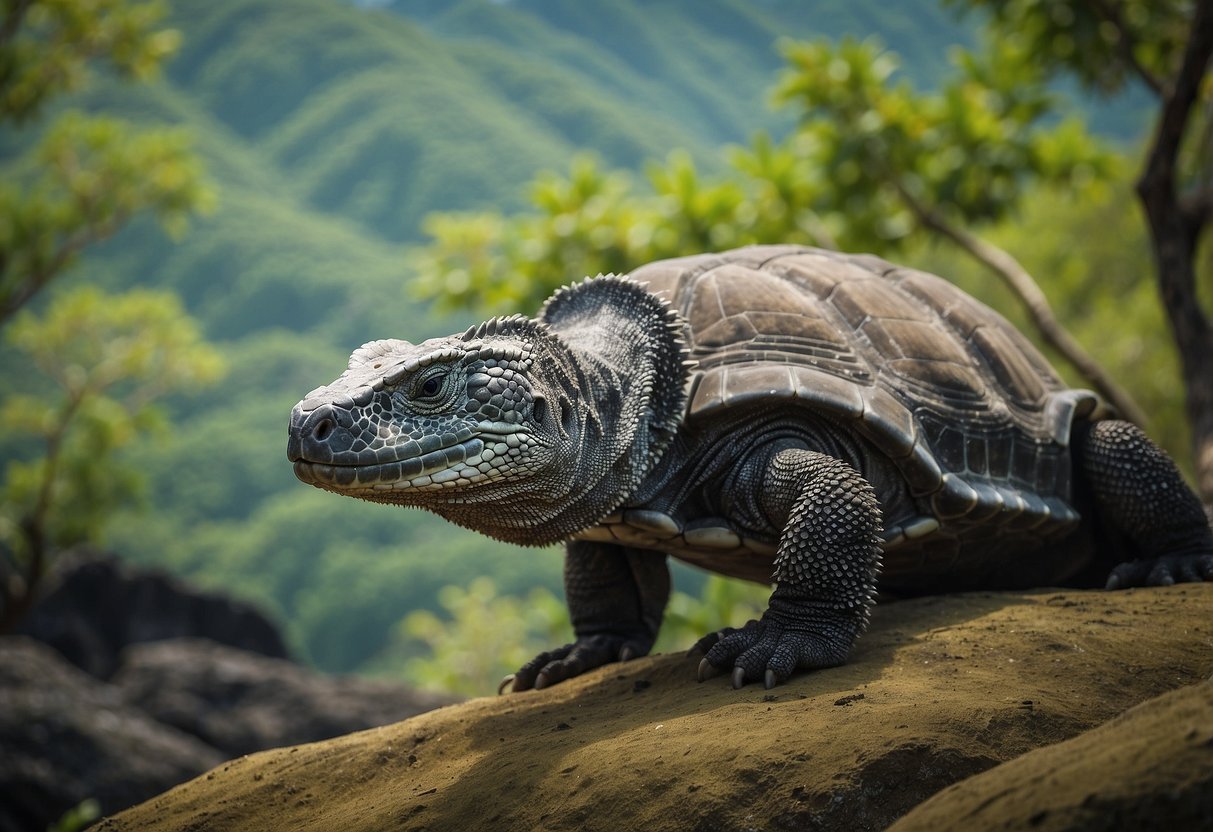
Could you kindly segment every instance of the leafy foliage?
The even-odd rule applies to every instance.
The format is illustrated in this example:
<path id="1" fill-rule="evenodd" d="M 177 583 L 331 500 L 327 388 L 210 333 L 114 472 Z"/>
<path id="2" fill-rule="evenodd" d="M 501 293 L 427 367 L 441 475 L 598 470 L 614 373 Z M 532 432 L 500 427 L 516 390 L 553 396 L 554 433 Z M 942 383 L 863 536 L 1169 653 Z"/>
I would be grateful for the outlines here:
<path id="1" fill-rule="evenodd" d="M 138 480 L 133 470 L 116 462 L 118 451 L 157 422 L 152 401 L 172 390 L 213 381 L 221 373 L 219 359 L 203 345 L 197 328 L 172 295 L 136 291 L 112 297 L 87 287 L 55 297 L 41 318 L 27 313 L 8 325 L 5 337 L 20 363 L 22 390 L 0 401 L 0 421 L 7 441 L 24 449 L 6 464 L 0 525 L 0 633 L 10 628 L 31 602 L 50 555 L 58 548 L 98 537 L 109 512 L 134 496 Z M 137 133 L 114 119 L 85 117 L 69 112 L 60 118 L 18 168 L 20 176 L 0 187 L 0 323 L 8 320 L 53 279 L 70 267 L 84 247 L 111 235 L 140 211 L 153 210 L 170 231 L 180 231 L 189 212 L 204 206 L 209 194 L 180 133 Z M 154 29 L 164 10 L 157 4 L 134 4 L 119 0 L 92 3 L 48 0 L 7 4 L 0 35 L 0 122 L 21 122 L 39 113 L 52 96 L 78 86 L 91 61 L 104 60 L 122 73 L 149 76 L 178 42 L 174 31 Z M 42 448 L 41 457 L 30 453 L 30 445 Z"/>
<path id="2" fill-rule="evenodd" d="M 97 542 L 109 513 L 135 497 L 140 480 L 135 470 L 119 461 L 118 452 L 161 424 L 154 401 L 169 392 L 213 383 L 223 371 L 219 357 L 203 343 L 196 325 L 183 312 L 174 295 L 135 290 L 115 297 L 87 287 L 57 295 L 41 318 L 26 311 L 8 326 L 4 336 L 19 360 L 40 371 L 54 386 L 7 396 L 0 407 L 0 426 L 8 437 L 42 453 L 8 462 L 3 483 L 4 502 L 0 512 L 0 545 L 12 574 L 36 581 L 45 552 L 86 541 Z M 13 613 L 12 598 L 3 612 Z"/>
<path id="3" fill-rule="evenodd" d="M 1084 84 L 1106 94 L 1120 90 L 1142 73 L 1154 78 L 1163 78 L 1173 72 L 1188 37 L 1193 8 L 1192 0 L 1124 0 L 1114 3 L 1085 3 L 1072 0 L 1016 0 L 993 2 L 986 0 L 945 0 L 950 4 L 968 11 L 978 10 L 991 16 L 991 26 L 1006 38 L 1012 38 L 1046 70 L 1062 69 L 1078 77 Z"/>
<path id="4" fill-rule="evenodd" d="M 709 575 L 703 585 L 698 596 L 694 596 L 680 591 L 672 593 L 654 652 L 686 651 L 702 637 L 728 626 L 741 627 L 749 620 L 758 618 L 766 610 L 770 587 L 728 579 L 717 575 Z"/>
<path id="5" fill-rule="evenodd" d="M 891 83 L 898 59 L 870 42 L 817 43 L 793 45 L 786 50 L 790 66 L 777 89 L 778 100 L 796 105 L 802 114 L 802 132 L 812 166 L 832 172 L 828 179 L 832 192 L 819 197 L 833 209 L 847 208 L 843 247 L 886 249 L 922 225 L 907 197 L 946 213 L 948 219 L 969 225 L 1002 220 L 1014 210 L 1027 181 L 1078 188 L 1109 172 L 1114 160 L 1074 118 L 1046 127 L 1043 119 L 1056 113 L 1056 98 L 1048 92 L 1032 55 L 1009 40 L 989 39 L 980 52 L 954 51 L 957 73 L 936 93 L 917 93 L 905 83 Z"/>
<path id="6" fill-rule="evenodd" d="M 395 627 L 394 639 L 376 664 L 403 669 L 390 671 L 413 685 L 472 696 L 490 694 L 500 680 L 543 651 L 570 641 L 572 634 L 563 600 L 546 588 L 534 588 L 523 596 L 502 595 L 491 578 L 477 577 L 467 587 L 448 585 L 437 593 L 442 615 L 428 609 L 412 612 Z M 700 596 L 675 591 L 669 602 L 655 652 L 685 651 L 703 636 L 727 625 L 737 626 L 762 614 L 770 589 L 710 575 L 705 582 Z"/>
<path id="7" fill-rule="evenodd" d="M 99 818 L 102 814 L 100 804 L 96 799 L 88 798 L 66 812 L 48 828 L 48 832 L 78 832 L 86 828 Z"/>
<path id="8" fill-rule="evenodd" d="M 491 693 L 500 679 L 534 657 L 540 651 L 572 640 L 564 603 L 548 590 L 534 589 L 524 597 L 500 596 L 490 578 L 480 577 L 473 580 L 466 589 L 453 585 L 444 587 L 439 593 L 439 603 L 449 617 L 446 621 L 427 609 L 410 613 L 399 625 L 398 636 L 423 642 L 428 653 L 407 660 L 404 665 L 404 677 L 417 686 L 475 696 Z"/>
<path id="9" fill-rule="evenodd" d="M 0 111 L 6 119 L 21 121 L 38 115 L 49 99 L 82 86 L 92 62 L 101 61 L 124 75 L 147 79 L 154 74 L 162 61 L 176 49 L 180 40 L 177 31 L 156 28 L 165 11 L 162 2 L 131 3 L 126 0 L 51 0 L 44 2 L 6 0 L 0 35 Z"/>
<path id="10" fill-rule="evenodd" d="M 208 207 L 211 196 L 180 132 L 153 131 L 140 134 L 118 120 L 67 113 L 59 118 L 37 148 L 20 176 L 0 186 L 0 322 L 4 321 L 72 263 L 84 247 L 112 235 L 134 215 L 146 209 L 158 215 L 170 232 L 180 233 L 190 212 Z M 149 77 L 179 42 L 176 31 L 154 29 L 164 11 L 159 3 L 132 4 L 124 0 L 84 3 L 73 0 L 10 3 L 0 35 L 0 122 L 23 122 L 41 111 L 53 95 L 79 87 L 91 61 L 104 60 L 124 74 Z"/>
<path id="11" fill-rule="evenodd" d="M 155 213 L 170 233 L 180 236 L 191 213 L 211 207 L 213 194 L 202 181 L 199 166 L 188 148 L 188 138 L 180 131 L 137 132 L 116 119 L 84 117 L 70 112 L 55 123 L 38 149 L 34 163 L 41 173 L 25 186 L 11 183 L 0 184 L 0 321 L 9 317 L 52 279 L 70 267 L 86 246 L 111 236 L 134 216 L 144 210 Z"/>
<path id="12" fill-rule="evenodd" d="M 844 41 L 836 46 L 823 41 L 786 47 L 789 65 L 777 90 L 778 99 L 797 108 L 802 126 L 780 144 L 759 133 L 748 149 L 732 149 L 730 177 L 705 182 L 687 153 L 671 153 L 665 166 L 649 165 L 650 194 L 635 196 L 624 173 L 604 172 L 590 159 L 576 159 L 567 178 L 544 173 L 531 185 L 531 213 L 507 217 L 494 213 L 432 215 L 425 226 L 433 241 L 418 260 L 417 292 L 452 307 L 471 305 L 485 311 L 532 307 L 571 276 L 624 271 L 652 259 L 761 242 L 809 242 L 846 249 L 894 253 L 931 219 L 968 225 L 1000 221 L 1014 213 L 1029 182 L 1077 190 L 1113 173 L 1117 160 L 1072 119 L 1047 128 L 1040 123 L 1053 112 L 1053 100 L 1028 56 L 1002 42 L 992 42 L 983 56 L 957 51 L 958 75 L 938 93 L 919 93 L 904 81 L 893 85 L 897 57 L 870 42 Z"/>

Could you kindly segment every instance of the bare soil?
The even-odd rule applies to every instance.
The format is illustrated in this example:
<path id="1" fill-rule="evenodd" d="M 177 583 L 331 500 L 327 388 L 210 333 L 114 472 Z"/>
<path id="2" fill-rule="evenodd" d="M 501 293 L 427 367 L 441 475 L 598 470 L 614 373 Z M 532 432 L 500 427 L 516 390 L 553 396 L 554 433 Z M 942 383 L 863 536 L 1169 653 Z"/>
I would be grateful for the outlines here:
<path id="1" fill-rule="evenodd" d="M 609 830 L 884 829 L 940 790 L 1013 759 L 1042 773 L 1062 769 L 1027 752 L 1073 738 L 1158 695 L 1196 684 L 1213 674 L 1213 583 L 1116 592 L 1044 590 L 1026 593 L 976 593 L 882 604 L 847 666 L 803 675 L 769 692 L 756 685 L 734 692 L 726 676 L 695 683 L 696 657 L 663 655 L 611 666 L 543 691 L 471 700 L 387 726 L 328 741 L 241 757 L 94 827 L 100 830 L 415 830 L 480 829 Z M 1168 731 L 1174 720 L 1159 716 L 1134 723 L 1131 732 Z M 1213 772 L 1213 754 L 1196 755 L 1187 765 Z M 1014 808 L 1024 810 L 1034 791 L 1021 789 Z M 1081 766 L 1056 776 L 1074 779 Z M 944 825 L 935 819 L 911 828 Z"/>

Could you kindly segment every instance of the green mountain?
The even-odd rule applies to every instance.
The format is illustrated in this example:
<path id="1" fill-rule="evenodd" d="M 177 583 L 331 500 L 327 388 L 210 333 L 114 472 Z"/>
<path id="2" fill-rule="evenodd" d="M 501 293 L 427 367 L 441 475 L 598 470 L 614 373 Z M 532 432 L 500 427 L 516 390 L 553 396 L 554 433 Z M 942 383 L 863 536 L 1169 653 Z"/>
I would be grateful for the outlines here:
<path id="1" fill-rule="evenodd" d="M 791 127 L 790 117 L 770 109 L 767 95 L 781 66 L 780 38 L 874 34 L 901 54 L 907 77 L 928 86 L 944 74 L 949 45 L 973 42 L 972 26 L 956 22 L 932 0 L 892 4 L 874 0 L 514 0 L 401 0 L 376 9 L 329 0 L 174 0 L 170 21 L 184 36 L 183 47 L 154 86 L 100 80 L 69 103 L 147 123 L 188 128 L 219 194 L 219 210 L 196 221 L 184 241 L 171 243 L 152 222 L 140 221 L 92 253 L 63 283 L 90 281 L 114 287 L 153 285 L 176 290 L 229 357 L 232 373 L 219 388 L 173 401 L 174 431 L 134 454 L 149 479 L 147 512 L 117 516 L 108 533 L 114 549 L 260 601 L 280 615 L 299 651 L 327 670 L 353 670 L 372 659 L 389 638 L 392 625 L 413 607 L 434 607 L 438 588 L 487 571 L 505 592 L 560 583 L 559 554 L 502 547 L 423 514 L 338 500 L 295 483 L 284 455 L 284 427 L 290 408 L 306 391 L 338 375 L 352 347 L 378 337 L 402 337 L 418 341 L 469 323 L 436 317 L 408 298 L 406 256 L 429 211 L 522 207 L 524 186 L 540 169 L 563 169 L 577 152 L 593 151 L 609 166 L 639 170 L 645 161 L 685 147 L 706 171 L 722 164 L 717 149 L 763 130 L 779 134 Z M 0 137 L 0 156 L 11 158 L 38 130 Z"/>

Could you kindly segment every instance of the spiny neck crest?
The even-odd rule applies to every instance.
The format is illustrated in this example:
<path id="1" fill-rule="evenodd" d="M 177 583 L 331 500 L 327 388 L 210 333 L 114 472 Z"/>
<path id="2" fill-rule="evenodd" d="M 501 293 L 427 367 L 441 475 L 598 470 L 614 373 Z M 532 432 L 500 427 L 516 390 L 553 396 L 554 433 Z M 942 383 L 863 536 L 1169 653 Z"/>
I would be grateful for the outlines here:
<path id="1" fill-rule="evenodd" d="M 629 397 L 639 406 L 636 447 L 644 451 L 644 462 L 636 472 L 642 476 L 657 462 L 681 424 L 686 402 L 686 383 L 690 362 L 684 320 L 664 299 L 648 291 L 644 285 L 624 276 L 600 275 L 557 290 L 544 304 L 538 319 L 571 348 L 613 368 L 617 375 L 629 379 Z"/>
<path id="2" fill-rule="evenodd" d="M 482 339 L 489 337 L 507 337 L 537 339 L 547 334 L 548 328 L 545 323 L 518 314 L 502 317 L 495 317 L 470 327 L 459 337 L 464 341 L 470 341 Z"/>

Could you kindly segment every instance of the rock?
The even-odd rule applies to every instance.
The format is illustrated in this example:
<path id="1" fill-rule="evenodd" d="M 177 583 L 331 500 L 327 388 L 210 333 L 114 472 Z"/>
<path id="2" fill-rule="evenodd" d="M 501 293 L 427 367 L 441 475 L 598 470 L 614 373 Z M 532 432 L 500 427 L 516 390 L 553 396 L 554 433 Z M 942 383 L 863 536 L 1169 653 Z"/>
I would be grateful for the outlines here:
<path id="1" fill-rule="evenodd" d="M 194 738 L 157 722 L 126 704 L 118 690 L 70 666 L 56 651 L 31 639 L 16 636 L 0 638 L 0 773 L 0 831 L 41 830 L 88 797 L 98 800 L 103 811 L 113 812 L 153 796 L 222 762 L 224 755 Z"/>
<path id="2" fill-rule="evenodd" d="M 18 632 L 50 644 L 75 665 L 99 678 L 107 678 L 117 669 L 120 654 L 127 645 L 180 637 L 201 637 L 268 656 L 284 658 L 288 655 L 285 644 L 275 625 L 254 607 L 223 595 L 200 591 L 160 571 L 129 566 L 117 558 L 88 550 L 80 550 L 57 558 L 56 570 L 49 580 L 51 587 L 18 626 Z"/>
<path id="3" fill-rule="evenodd" d="M 993 831 L 1033 829 L 1043 832 L 1115 832 L 1119 830 L 1193 830 L 1213 827 L 1213 684 L 1213 679 L 1148 700 L 1101 726 L 1068 741 L 1038 749 L 950 787 L 914 809 L 888 832 L 959 832 L 976 829 Z"/>
<path id="4" fill-rule="evenodd" d="M 453 701 L 384 682 L 323 676 L 286 660 L 286 647 L 274 626 L 254 608 L 219 595 L 196 591 L 162 573 L 130 567 L 116 559 L 85 552 L 62 558 L 47 593 L 22 623 L 21 630 L 47 644 L 19 636 L 0 640 L 0 830 L 42 829 L 85 798 L 96 798 L 111 813 L 150 797 L 231 757 L 266 748 L 314 741 L 395 721 Z"/>
<path id="5" fill-rule="evenodd" d="M 284 659 L 274 659 L 200 639 L 178 639 L 131 646 L 123 655 L 123 664 L 111 680 L 129 702 L 154 718 L 197 737 L 232 757 L 271 747 L 311 742 L 394 722 L 455 701 L 449 697 L 420 693 L 402 686 L 362 678 L 322 676 Z"/>
<path id="6" fill-rule="evenodd" d="M 161 572 L 131 567 L 114 557 L 87 551 L 79 551 L 59 557 L 48 591 L 18 626 L 18 632 L 50 644 L 78 667 L 105 680 L 117 669 L 120 652 L 130 644 L 180 637 L 204 637 L 220 643 L 274 657 L 287 657 L 287 649 L 276 627 L 252 606 L 218 594 L 201 592 Z"/>
<path id="7" fill-rule="evenodd" d="M 799 676 L 770 692 L 754 686 L 734 692 L 726 676 L 695 684 L 696 657 L 660 656 L 610 666 L 542 691 L 473 700 L 385 727 L 305 746 L 273 750 L 237 760 L 101 823 L 96 830 L 230 830 L 307 827 L 349 830 L 534 828 L 608 830 L 883 829 L 942 788 L 1031 751 L 1075 737 L 1145 700 L 1213 674 L 1213 587 L 1212 583 L 1116 592 L 977 593 L 883 604 L 847 666 Z"/>

